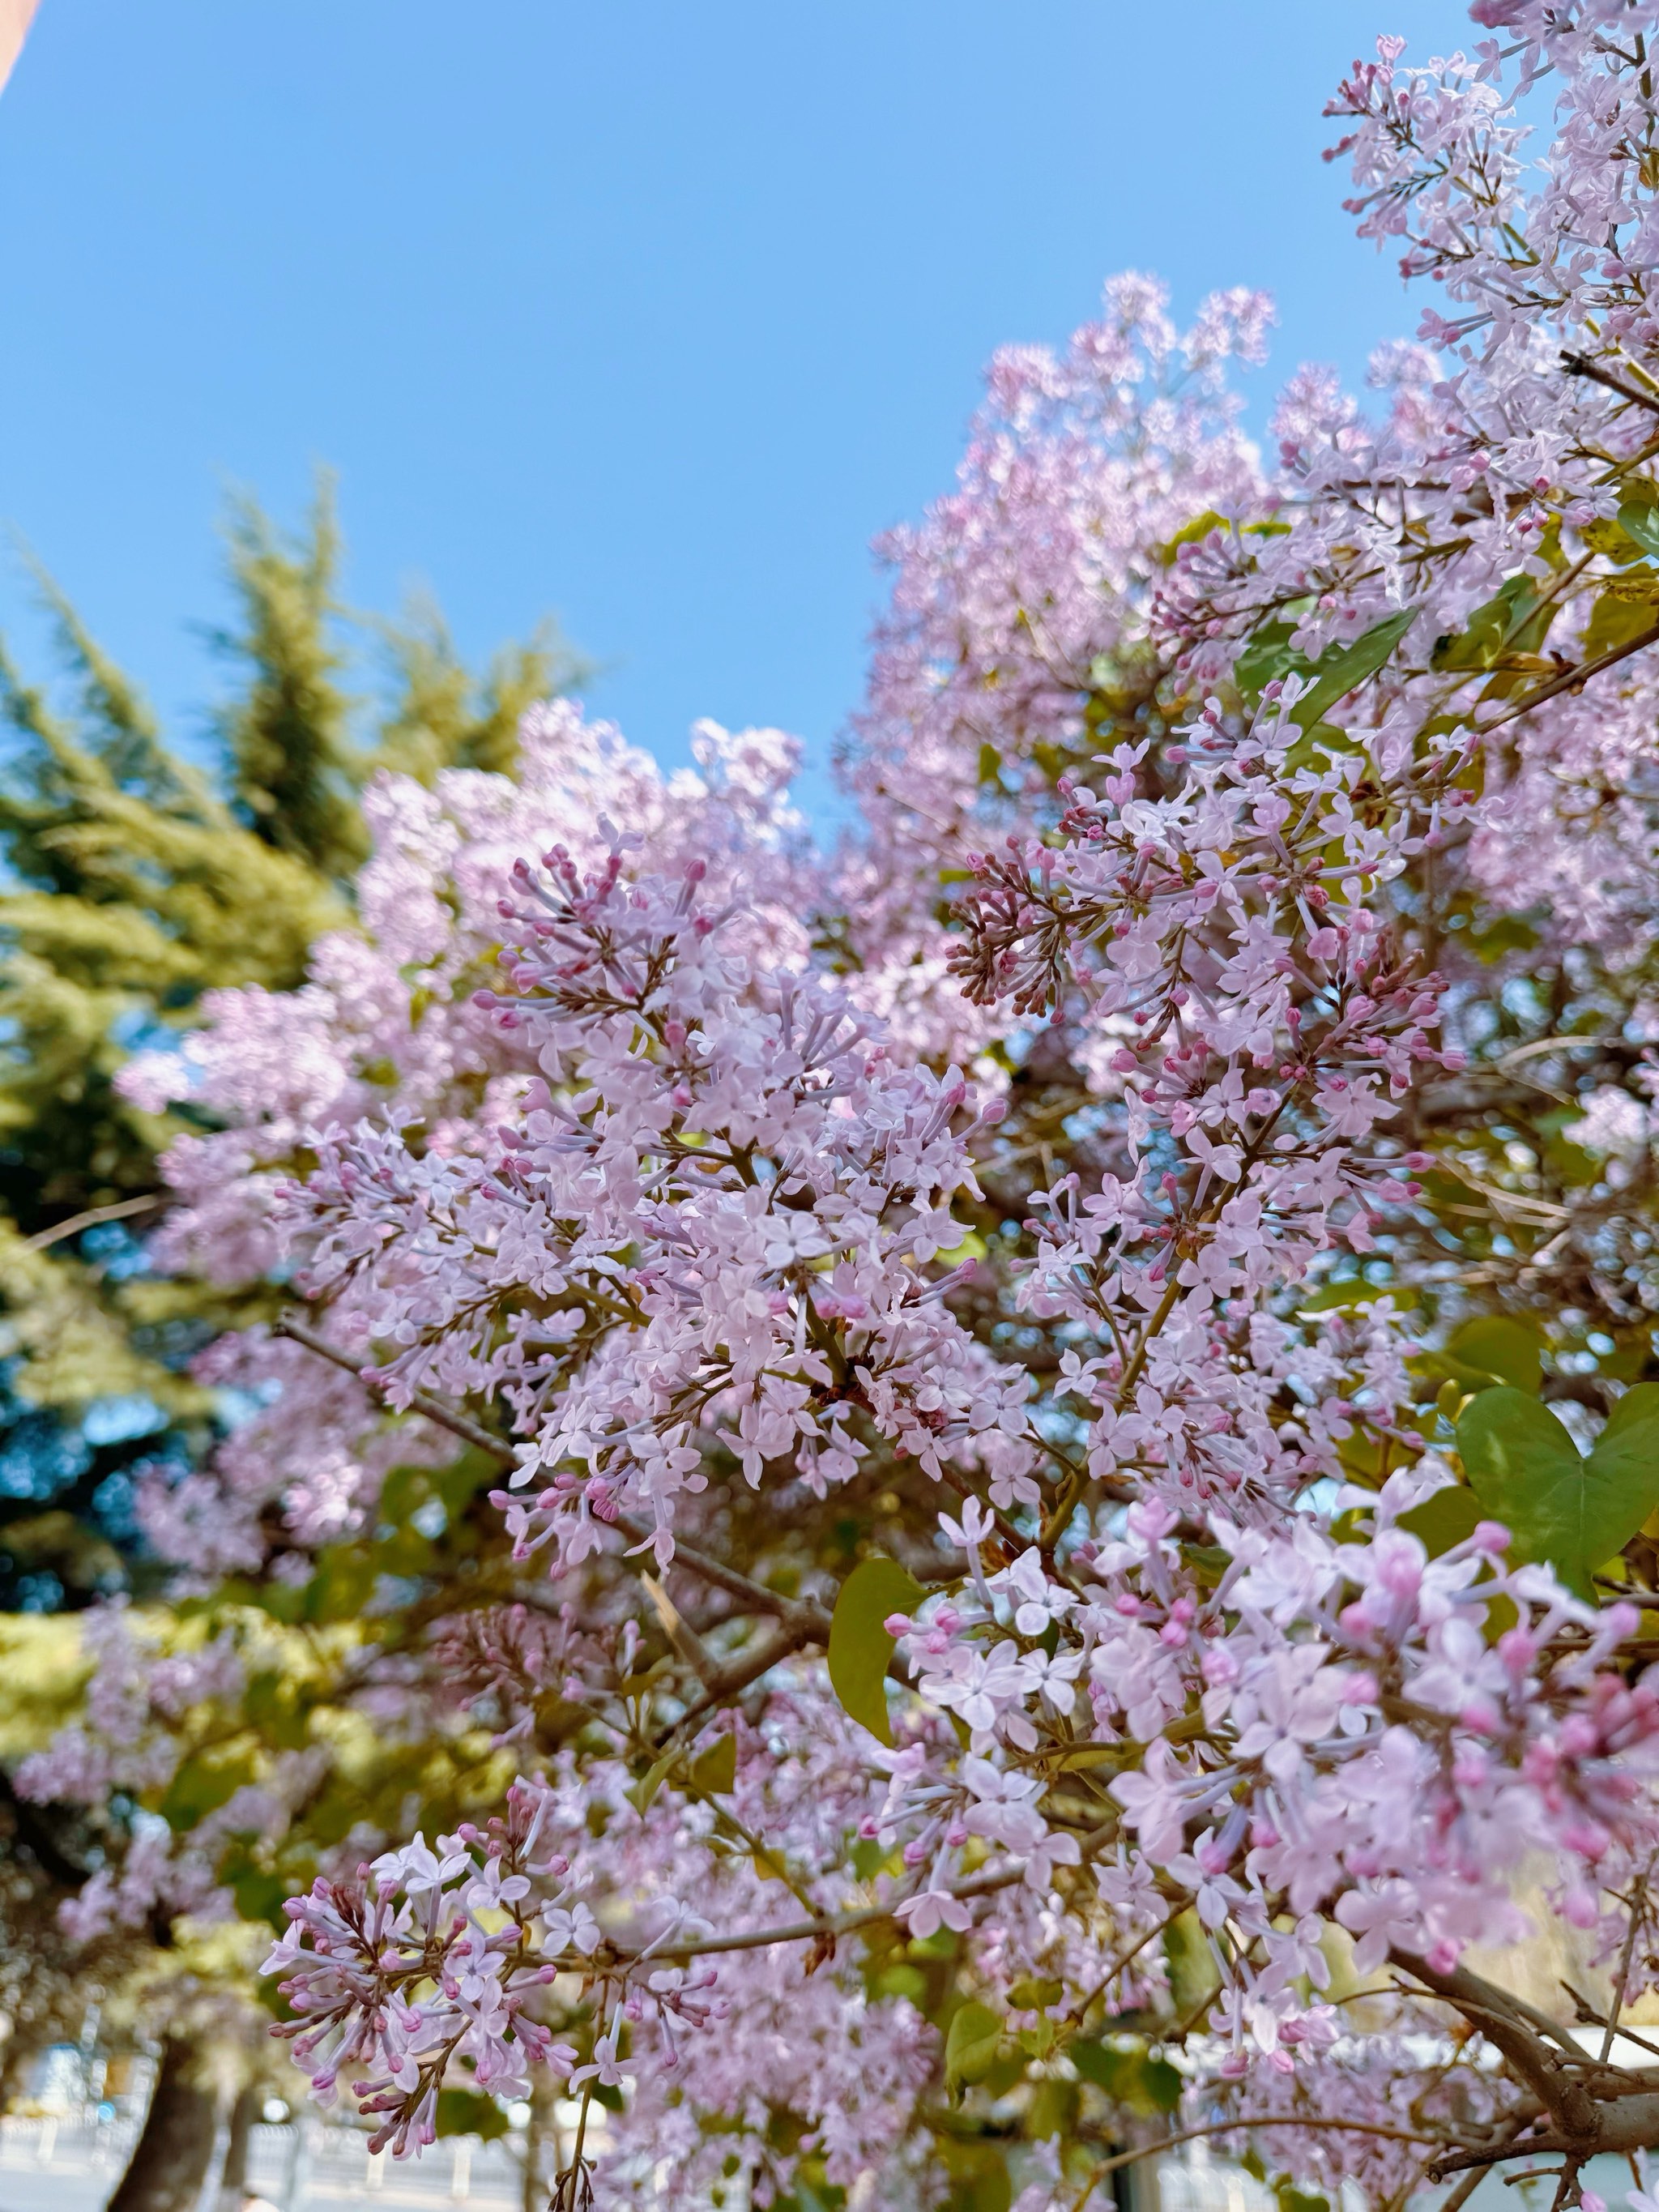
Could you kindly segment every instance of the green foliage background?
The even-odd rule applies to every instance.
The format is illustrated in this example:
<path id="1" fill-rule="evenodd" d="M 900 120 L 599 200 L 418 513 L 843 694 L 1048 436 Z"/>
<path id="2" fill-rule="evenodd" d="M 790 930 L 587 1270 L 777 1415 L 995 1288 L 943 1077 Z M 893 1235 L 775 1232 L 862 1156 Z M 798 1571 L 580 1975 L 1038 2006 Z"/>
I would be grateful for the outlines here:
<path id="1" fill-rule="evenodd" d="M 340 540 L 326 485 L 302 533 L 286 537 L 251 500 L 232 507 L 225 546 L 236 620 L 212 637 L 230 681 L 214 721 L 222 768 L 208 775 L 166 739 L 143 697 L 47 578 L 37 575 L 59 647 L 62 698 L 26 677 L 0 642 L 0 1610 L 46 1611 L 150 1580 L 130 1517 L 130 1468 L 142 1458 L 191 1459 L 212 1440 L 213 1407 L 183 1370 L 196 1349 L 251 1313 L 203 1285 L 160 1280 L 144 1267 L 138 1232 L 154 1226 L 163 1204 L 157 1156 L 192 1120 L 187 1107 L 154 1115 L 119 1097 L 112 1079 L 135 1048 L 187 1025 L 204 992 L 218 986 L 295 987 L 317 935 L 349 922 L 349 884 L 368 848 L 360 794 L 381 767 L 430 779 L 448 765 L 511 769 L 524 708 L 573 681 L 579 666 L 553 629 L 503 650 L 482 678 L 464 665 L 435 608 L 419 604 L 395 622 L 354 616 L 339 598 Z"/>

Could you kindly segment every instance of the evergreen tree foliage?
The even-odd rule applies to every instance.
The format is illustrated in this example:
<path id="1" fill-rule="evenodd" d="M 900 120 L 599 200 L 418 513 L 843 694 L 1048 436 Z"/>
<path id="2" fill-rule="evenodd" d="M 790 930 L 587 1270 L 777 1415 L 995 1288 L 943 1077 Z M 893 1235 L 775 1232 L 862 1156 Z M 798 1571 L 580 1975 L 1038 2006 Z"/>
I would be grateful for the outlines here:
<path id="1" fill-rule="evenodd" d="M 120 1097 L 113 1078 L 133 1048 L 189 1022 L 205 990 L 234 984 L 293 988 L 319 933 L 349 923 L 348 882 L 366 849 L 359 801 L 366 781 L 384 764 L 429 779 L 447 766 L 510 767 L 522 708 L 573 678 L 576 665 L 550 629 L 502 653 L 482 681 L 465 669 L 436 610 L 423 605 L 401 623 L 354 619 L 338 596 L 340 538 L 326 485 L 302 534 L 289 537 L 250 499 L 234 506 L 226 539 L 235 622 L 213 635 L 232 677 L 216 721 L 223 771 L 208 774 L 167 740 L 142 696 L 47 577 L 39 576 L 66 682 L 52 690 L 25 676 L 0 642 L 0 1605 L 48 1608 L 144 1578 L 125 1471 L 142 1458 L 194 1456 L 211 1438 L 213 1405 L 183 1371 L 192 1352 L 247 1310 L 200 1285 L 161 1281 L 145 1267 L 139 1236 L 158 1218 L 157 1153 L 192 1120 L 189 1108 L 157 1116 Z M 386 659 L 392 677 L 378 709 L 347 688 L 355 668 Z"/>

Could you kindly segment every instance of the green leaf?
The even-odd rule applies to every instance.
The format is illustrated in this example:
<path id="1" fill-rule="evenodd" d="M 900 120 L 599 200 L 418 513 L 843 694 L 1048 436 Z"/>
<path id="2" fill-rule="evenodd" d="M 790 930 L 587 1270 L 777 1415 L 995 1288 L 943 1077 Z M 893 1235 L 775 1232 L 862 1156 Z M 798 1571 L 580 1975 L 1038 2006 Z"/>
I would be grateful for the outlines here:
<path id="1" fill-rule="evenodd" d="M 1329 2199 L 1323 2195 L 1305 2191 L 1289 2183 L 1283 2183 L 1275 2190 L 1279 2212 L 1331 2212 Z"/>
<path id="2" fill-rule="evenodd" d="M 1166 1926 L 1164 1940 L 1172 2000 L 1182 2019 L 1198 2014 L 1204 2004 L 1220 1990 L 1220 1978 L 1212 1946 L 1195 1911 L 1189 1906 Z"/>
<path id="3" fill-rule="evenodd" d="M 1586 1462 L 1594 1480 L 1608 1485 L 1610 1494 L 1622 1500 L 1632 1518 L 1626 1533 L 1585 1564 L 1598 1567 L 1620 1550 L 1659 1504 L 1659 1408 L 1650 1401 L 1647 1410 L 1638 1407 L 1621 1423 L 1610 1419 Z M 1654 1390 L 1656 1386 L 1638 1386 L 1644 1390 Z M 1632 1391 L 1621 1406 L 1638 1393 Z"/>
<path id="4" fill-rule="evenodd" d="M 939 2134 L 934 2136 L 933 2156 L 950 2182 L 950 2194 L 942 2201 L 941 2212 L 1010 2212 L 1013 2191 L 1004 2149 L 997 2143 Z M 778 2212 L 787 2212 L 784 2200 L 777 2199 Z"/>
<path id="5" fill-rule="evenodd" d="M 1092 2039 L 1079 2039 L 1068 2045 L 1068 2053 L 1080 2078 L 1094 2085 L 1115 2101 L 1126 2101 L 1132 2093 L 1146 2057 L 1143 2048 L 1127 2049 Z"/>
<path id="6" fill-rule="evenodd" d="M 1173 2112 L 1180 2103 L 1184 2086 L 1182 2077 L 1176 2067 L 1166 2059 L 1150 2059 L 1143 2069 L 1142 2083 L 1145 2093 L 1157 2109 L 1165 2112 Z"/>
<path id="7" fill-rule="evenodd" d="M 1346 646 L 1328 647 L 1306 672 L 1313 678 L 1313 688 L 1297 702 L 1291 718 L 1305 732 L 1320 721 L 1327 709 L 1382 668 L 1415 619 L 1415 610 L 1406 609 L 1387 617 Z"/>
<path id="8" fill-rule="evenodd" d="M 722 1734 L 696 1756 L 690 1768 L 690 1779 L 696 1789 L 706 1795 L 720 1795 L 730 1791 L 734 1786 L 736 1768 L 736 1736 L 729 1730 Z"/>
<path id="9" fill-rule="evenodd" d="M 1642 558 L 1642 547 L 1615 520 L 1597 518 L 1582 527 L 1578 534 L 1587 546 L 1620 566 L 1628 566 Z"/>
<path id="10" fill-rule="evenodd" d="M 1519 575 L 1509 578 L 1493 598 L 1471 611 L 1463 630 L 1437 639 L 1431 658 L 1431 665 L 1438 670 L 1475 672 L 1495 668 L 1507 653 L 1539 652 L 1556 610 L 1554 603 L 1540 604 L 1542 595 L 1532 577 Z"/>
<path id="11" fill-rule="evenodd" d="M 952 2088 L 981 2081 L 994 2062 L 1005 2025 L 1000 2015 L 978 2002 L 969 2001 L 960 2006 L 951 2019 L 946 2039 L 945 2064 L 947 2085 Z"/>
<path id="12" fill-rule="evenodd" d="M 642 1818 L 648 1809 L 663 1782 L 680 1755 L 678 1748 L 665 1752 L 655 1761 L 643 1778 L 625 1793 Z"/>
<path id="13" fill-rule="evenodd" d="M 1489 1376 L 1534 1396 L 1541 1385 L 1541 1346 L 1536 1334 L 1522 1323 L 1502 1316 L 1487 1316 L 1467 1322 L 1454 1332 L 1446 1347 L 1457 1366 Z"/>
<path id="14" fill-rule="evenodd" d="M 1617 516 L 1618 525 L 1650 556 L 1659 558 L 1659 507 L 1649 501 L 1629 501 L 1620 507 Z"/>
<path id="15" fill-rule="evenodd" d="M 1034 2083 L 1024 2118 L 1024 2132 L 1029 2141 L 1049 2141 L 1072 2136 L 1075 2127 L 1080 2095 L 1075 2084 L 1053 2076 L 1039 2077 Z"/>
<path id="16" fill-rule="evenodd" d="M 1645 565 L 1608 584 L 1598 594 L 1584 635 L 1583 653 L 1588 661 L 1621 647 L 1653 627 L 1659 616 L 1659 575 Z"/>
<path id="17" fill-rule="evenodd" d="M 1454 1332 L 1443 1348 L 1413 1357 L 1408 1363 L 1412 1371 L 1431 1381 L 1454 1382 L 1463 1394 L 1480 1393 L 1504 1383 L 1536 1397 L 1541 1384 L 1541 1343 L 1534 1331 L 1523 1323 L 1501 1316 L 1484 1316 L 1464 1324 Z"/>
<path id="18" fill-rule="evenodd" d="M 977 780 L 981 786 L 995 784 L 1000 781 L 1002 765 L 1001 757 L 997 748 L 988 742 L 983 742 L 981 746 L 978 758 Z"/>
<path id="19" fill-rule="evenodd" d="M 268 1923 L 277 1934 L 286 1934 L 289 1924 L 284 1908 L 285 1901 L 297 1886 L 283 1877 L 252 1868 L 245 1868 L 228 1880 L 239 1917 L 246 1922 Z"/>
<path id="20" fill-rule="evenodd" d="M 1178 549 L 1184 545 L 1200 542 L 1216 530 L 1227 528 L 1224 518 L 1212 509 L 1207 509 L 1179 529 L 1158 549 L 1158 555 L 1161 563 L 1166 567 L 1173 565 Z"/>
<path id="21" fill-rule="evenodd" d="M 473 2090 L 443 2088 L 439 2093 L 436 2106 L 436 2125 L 438 2136 L 475 2136 L 488 2140 L 505 2135 L 508 2130 L 508 2120 L 492 2098 Z"/>
<path id="22" fill-rule="evenodd" d="M 221 1809 L 238 1790 L 258 1778 L 253 1759 L 248 1753 L 234 1753 L 217 1759 L 209 1756 L 186 1759 L 175 1771 L 157 1808 L 175 1832 L 190 1829 L 206 1816 Z"/>
<path id="23" fill-rule="evenodd" d="M 911 1614 L 922 1601 L 925 1593 L 911 1576 L 894 1560 L 875 1556 L 858 1565 L 842 1586 L 833 1613 L 828 1650 L 828 1665 L 831 1683 L 844 1709 L 889 1748 L 893 1742 L 883 1684 L 896 1643 L 883 1624 L 894 1613 Z"/>
<path id="24" fill-rule="evenodd" d="M 1659 1382 L 1636 1383 L 1626 1391 L 1616 1402 L 1595 1448 L 1600 1450 L 1625 1429 L 1659 1413 Z"/>
<path id="25" fill-rule="evenodd" d="M 1414 620 L 1414 610 L 1402 610 L 1382 621 L 1346 646 L 1331 646 L 1314 662 L 1290 645 L 1294 626 L 1280 621 L 1266 623 L 1247 641 L 1234 664 L 1234 681 L 1246 699 L 1257 699 L 1269 681 L 1294 673 L 1311 680 L 1311 684 L 1293 708 L 1291 720 L 1305 732 L 1312 731 L 1329 708 L 1382 667 Z"/>
<path id="26" fill-rule="evenodd" d="M 1431 1559 L 1438 1558 L 1470 1536 L 1481 1520 L 1486 1517 L 1473 1492 L 1463 1485 L 1444 1486 L 1397 1517 L 1396 1525 L 1418 1537 L 1424 1544 Z"/>
<path id="27" fill-rule="evenodd" d="M 1248 699 L 1257 699 L 1267 683 L 1289 672 L 1294 665 L 1306 666 L 1305 658 L 1294 653 L 1290 644 L 1294 626 L 1281 620 L 1263 624 L 1247 641 L 1234 662 L 1233 678 L 1238 690 Z"/>
<path id="28" fill-rule="evenodd" d="M 1113 2103 L 1142 2112 L 1170 2112 L 1179 2104 L 1184 2086 L 1178 2070 L 1166 2060 L 1150 2057 L 1143 2044 L 1127 2045 L 1087 2039 L 1073 2041 L 1067 2051 L 1080 2078 L 1099 2088 Z"/>
<path id="29" fill-rule="evenodd" d="M 1488 1512 L 1510 1529 L 1521 1558 L 1549 1563 L 1569 1586 L 1586 1599 L 1592 1595 L 1591 1571 L 1620 1552 L 1659 1501 L 1659 1414 L 1637 1413 L 1585 1459 L 1553 1413 L 1519 1390 L 1503 1387 L 1480 1393 L 1465 1409 L 1458 1425 L 1459 1448 L 1470 1486 Z"/>
<path id="30" fill-rule="evenodd" d="M 1359 1277 L 1346 1277 L 1328 1282 L 1305 1297 L 1297 1310 L 1301 1315 L 1328 1311 L 1352 1310 L 1388 1297 L 1394 1300 L 1396 1310 L 1404 1310 L 1420 1303 L 1420 1294 L 1414 1287 L 1393 1282 L 1374 1282 Z"/>

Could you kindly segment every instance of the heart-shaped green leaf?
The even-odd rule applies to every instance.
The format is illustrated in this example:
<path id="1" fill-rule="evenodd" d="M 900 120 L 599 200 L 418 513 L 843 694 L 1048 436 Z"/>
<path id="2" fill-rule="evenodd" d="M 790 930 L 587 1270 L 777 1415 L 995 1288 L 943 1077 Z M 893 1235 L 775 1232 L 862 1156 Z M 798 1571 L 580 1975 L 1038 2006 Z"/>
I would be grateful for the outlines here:
<path id="1" fill-rule="evenodd" d="M 896 1613 L 908 1615 L 922 1602 L 925 1593 L 913 1577 L 894 1560 L 878 1557 L 861 1561 L 842 1584 L 833 1613 L 827 1656 L 831 1684 L 845 1710 L 889 1748 L 894 1743 L 883 1685 L 896 1641 L 884 1628 L 885 1619 Z"/>
<path id="2" fill-rule="evenodd" d="M 1484 1515 L 1473 1492 L 1466 1486 L 1452 1485 L 1442 1488 L 1397 1517 L 1395 1525 L 1418 1536 L 1424 1544 L 1431 1559 L 1437 1558 L 1472 1535 Z"/>
<path id="3" fill-rule="evenodd" d="M 1597 1443 L 1598 1451 L 1626 1429 L 1659 1415 L 1659 1382 L 1643 1382 L 1628 1389 L 1617 1401 Z"/>
<path id="4" fill-rule="evenodd" d="M 1517 1389 L 1502 1387 L 1481 1392 L 1465 1409 L 1458 1425 L 1459 1448 L 1470 1486 L 1487 1512 L 1510 1529 L 1520 1558 L 1547 1562 L 1580 1596 L 1591 1596 L 1591 1572 L 1620 1552 L 1659 1502 L 1659 1413 L 1638 1410 L 1603 1437 L 1588 1459 L 1580 1455 L 1568 1431 L 1550 1410 Z"/>

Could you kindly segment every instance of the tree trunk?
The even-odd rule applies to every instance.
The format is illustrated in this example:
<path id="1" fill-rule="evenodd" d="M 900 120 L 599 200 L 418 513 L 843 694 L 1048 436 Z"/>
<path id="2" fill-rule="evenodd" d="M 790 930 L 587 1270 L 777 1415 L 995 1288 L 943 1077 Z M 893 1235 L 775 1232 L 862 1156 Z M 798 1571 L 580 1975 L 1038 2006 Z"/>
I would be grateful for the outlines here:
<path id="1" fill-rule="evenodd" d="M 211 2089 L 197 2080 L 199 2055 L 193 2039 L 169 2034 L 164 2040 L 159 2070 L 145 2121 L 124 2175 L 108 2203 L 107 2212 L 191 2212 L 211 2160 L 216 2136 L 216 2100 Z"/>
<path id="2" fill-rule="evenodd" d="M 241 2088 L 233 2106 L 228 2125 L 228 2136 L 218 2192 L 219 2212 L 238 2212 L 248 2191 L 248 2169 L 253 2126 L 258 2120 L 263 2102 L 263 2092 L 251 2084 Z"/>

